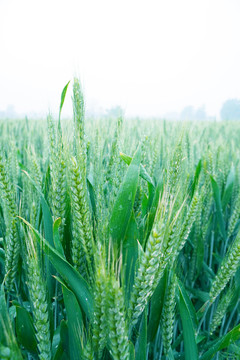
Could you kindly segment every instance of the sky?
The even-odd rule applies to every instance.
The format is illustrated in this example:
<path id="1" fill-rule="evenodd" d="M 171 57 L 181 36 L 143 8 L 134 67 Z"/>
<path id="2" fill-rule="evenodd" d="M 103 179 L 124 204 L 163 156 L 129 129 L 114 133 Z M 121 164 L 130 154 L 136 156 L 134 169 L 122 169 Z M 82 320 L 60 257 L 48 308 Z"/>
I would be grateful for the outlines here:
<path id="1" fill-rule="evenodd" d="M 205 104 L 208 115 L 218 116 L 222 103 L 228 98 L 240 98 L 240 48 L 239 44 L 240 30 L 240 0 L 95 0 L 40 0 L 0 0 L 0 111 L 5 110 L 9 105 L 13 105 L 17 113 L 27 115 L 34 113 L 46 116 L 48 112 L 58 113 L 61 92 L 65 84 L 75 76 L 81 79 L 85 96 L 87 109 L 94 111 L 113 107 L 119 105 L 124 109 L 126 116 L 162 116 L 167 113 L 179 112 L 186 106 L 191 105 L 197 108 Z M 63 110 L 63 116 L 71 116 L 71 86 Z"/>

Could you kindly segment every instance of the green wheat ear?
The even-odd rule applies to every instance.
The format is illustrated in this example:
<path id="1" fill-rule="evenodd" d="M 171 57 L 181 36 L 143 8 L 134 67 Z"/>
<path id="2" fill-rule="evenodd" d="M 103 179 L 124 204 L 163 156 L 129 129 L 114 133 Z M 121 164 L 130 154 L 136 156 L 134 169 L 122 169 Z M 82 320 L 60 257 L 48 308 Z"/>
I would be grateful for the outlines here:
<path id="1" fill-rule="evenodd" d="M 131 319 L 132 325 L 136 324 L 139 317 L 145 308 L 157 285 L 162 276 L 167 263 L 163 258 L 164 255 L 162 250 L 164 246 L 164 235 L 166 227 L 165 220 L 165 215 L 167 211 L 165 204 L 165 194 L 159 206 L 156 222 L 147 242 L 145 251 L 141 253 L 137 275 L 136 275 L 130 300 L 130 304 L 128 312 L 129 319 Z"/>
<path id="2" fill-rule="evenodd" d="M 175 273 L 170 276 L 170 281 L 168 286 L 163 308 L 161 324 L 162 324 L 162 335 L 163 341 L 164 351 L 166 355 L 168 354 L 171 347 L 173 336 L 174 321 L 175 315 L 175 308 L 176 304 L 175 295 L 177 281 L 177 277 Z"/>
<path id="3" fill-rule="evenodd" d="M 239 193 L 235 203 L 233 211 L 229 221 L 228 230 L 228 237 L 230 237 L 232 235 L 236 225 L 239 218 L 240 208 L 240 193 Z"/>
<path id="4" fill-rule="evenodd" d="M 211 323 L 210 328 L 210 333 L 213 334 L 213 333 L 221 323 L 222 320 L 225 315 L 230 304 L 234 294 L 234 290 L 233 288 L 229 288 L 227 292 L 223 295 L 219 302 L 216 310 Z"/>
<path id="5" fill-rule="evenodd" d="M 5 283 L 8 289 L 11 289 L 13 285 L 15 279 L 17 268 L 20 251 L 20 246 L 18 237 L 17 222 L 17 208 L 14 197 L 14 192 L 6 171 L 6 164 L 0 152 L 0 177 L 1 193 L 3 201 L 4 209 L 5 214 L 4 214 L 6 225 L 6 232 L 5 255 L 5 273 L 8 274 L 7 278 Z"/>
<path id="6" fill-rule="evenodd" d="M 73 105 L 74 127 L 74 138 L 75 152 L 80 165 L 81 173 L 82 176 L 85 180 L 86 174 L 86 166 L 87 164 L 85 134 L 85 105 L 83 93 L 80 81 L 76 78 L 74 78 L 73 87 Z"/>
<path id="7" fill-rule="evenodd" d="M 83 349 L 83 354 L 84 358 L 82 359 L 87 360 L 94 360 L 96 359 L 94 353 L 94 352 L 91 341 L 90 342 L 89 338 Z"/>
<path id="8" fill-rule="evenodd" d="M 49 148 L 50 161 L 51 177 L 51 189 L 50 194 L 52 206 L 52 210 L 54 219 L 61 217 L 62 221 L 59 230 L 60 237 L 61 241 L 63 240 L 65 219 L 66 213 L 66 185 L 67 187 L 66 178 L 66 164 L 64 156 L 63 146 L 62 139 L 58 131 L 58 138 L 56 132 L 55 125 L 51 116 L 48 116 L 48 126 Z"/>
<path id="9" fill-rule="evenodd" d="M 210 297 L 210 303 L 213 303 L 216 298 L 226 286 L 229 281 L 231 278 L 236 273 L 238 266 L 239 268 L 240 254 L 240 232 L 238 232 L 237 236 L 227 254 L 223 260 L 222 263 L 212 284 L 209 295 Z"/>
<path id="10" fill-rule="evenodd" d="M 181 170 L 182 163 L 184 159 L 183 152 L 183 134 L 182 134 L 178 143 L 174 150 L 169 166 L 168 177 L 168 182 L 171 193 L 175 191 L 176 186 Z"/>
<path id="11" fill-rule="evenodd" d="M 8 274 L 5 284 L 8 289 L 11 289 L 13 285 L 17 271 L 17 268 L 20 251 L 20 246 L 18 236 L 17 226 L 16 219 L 12 219 L 11 223 L 9 224 L 9 228 L 7 229 L 6 238 L 5 262 L 5 273 Z"/>
<path id="12" fill-rule="evenodd" d="M 200 196 L 197 194 L 195 194 L 192 200 L 188 211 L 182 226 L 181 233 L 180 231 L 179 237 L 173 259 L 175 260 L 177 255 L 181 251 L 185 244 L 192 228 L 193 224 L 195 221 L 199 206 L 201 202 L 200 201 Z"/>
<path id="13" fill-rule="evenodd" d="M 91 281 L 93 281 L 94 266 L 93 261 L 93 239 L 91 219 L 90 210 L 87 196 L 86 195 L 86 182 L 81 173 L 80 168 L 77 162 L 76 158 L 72 157 L 71 160 L 70 174 L 71 178 L 71 196 L 72 218 L 72 232 L 73 236 L 72 243 L 72 257 L 74 265 L 84 275 L 88 276 Z"/>
<path id="14" fill-rule="evenodd" d="M 95 309 L 94 310 L 93 335 L 93 344 L 95 351 L 98 355 L 98 358 L 101 359 L 102 355 L 104 349 L 107 344 L 108 336 L 108 316 L 109 310 L 108 306 L 109 288 L 109 276 L 107 273 L 104 262 L 101 261 L 96 270 L 94 298 Z"/>
<path id="15" fill-rule="evenodd" d="M 110 348 L 110 352 L 114 360 L 129 360 L 129 353 L 128 332 L 126 320 L 126 312 L 124 302 L 124 298 L 122 288 L 120 288 L 118 279 L 117 281 L 114 273 L 110 276 L 109 287 L 109 292 L 108 305 L 109 309 L 108 316 L 109 336 Z"/>
<path id="16" fill-rule="evenodd" d="M 31 236 L 29 232 L 26 238 L 27 257 L 28 269 L 27 267 L 28 275 L 28 279 L 29 293 L 32 305 L 34 322 L 35 332 L 38 344 L 39 356 L 39 360 L 46 360 L 51 359 L 51 349 L 50 332 L 50 328 L 48 310 L 48 306 L 46 296 L 47 291 L 45 282 L 44 282 L 39 260 L 33 238 Z"/>
<path id="17" fill-rule="evenodd" d="M 17 208 L 15 202 L 15 196 L 13 186 L 11 182 L 7 173 L 7 163 L 3 157 L 1 153 L 0 154 L 0 174 L 1 194 L 6 207 L 7 212 L 6 216 L 7 215 L 11 217 L 15 217 L 17 213 Z"/>

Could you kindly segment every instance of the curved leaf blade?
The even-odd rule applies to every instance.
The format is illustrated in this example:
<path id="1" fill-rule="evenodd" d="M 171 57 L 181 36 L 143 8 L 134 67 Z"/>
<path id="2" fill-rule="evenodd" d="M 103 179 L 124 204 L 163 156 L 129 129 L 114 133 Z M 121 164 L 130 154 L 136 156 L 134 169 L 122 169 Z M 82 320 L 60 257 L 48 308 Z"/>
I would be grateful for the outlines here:
<path id="1" fill-rule="evenodd" d="M 191 309 L 189 308 L 188 301 L 191 301 L 186 298 L 186 294 L 184 294 L 183 285 L 179 282 L 178 281 L 179 296 L 178 307 L 179 305 L 180 316 L 182 321 L 183 331 L 184 346 L 185 360 L 198 360 L 198 351 L 195 336 L 193 321 L 191 314 Z"/>
<path id="2" fill-rule="evenodd" d="M 141 163 L 140 166 L 140 173 L 139 175 L 150 184 L 153 186 L 155 186 L 154 182 L 152 178 L 148 173 L 145 168 Z M 130 165 L 132 160 L 132 157 L 120 152 L 120 156 L 123 161 L 128 165 Z"/>
<path id="3" fill-rule="evenodd" d="M 33 226 L 24 219 L 20 218 L 33 232 L 35 234 L 37 241 L 43 245 L 43 249 L 57 271 L 75 295 L 84 312 L 85 312 L 87 317 L 91 320 L 93 319 L 93 297 L 88 284 L 86 281 L 68 261 L 62 257 L 62 255 L 55 250 L 39 233 Z"/>
<path id="4" fill-rule="evenodd" d="M 113 240 L 117 245 L 118 249 L 125 236 L 131 216 L 135 198 L 137 188 L 140 169 L 141 151 L 140 146 L 136 152 L 132 161 L 128 169 L 122 184 L 118 193 L 116 201 L 113 208 L 112 215 L 110 221 L 110 233 Z"/>
<path id="5" fill-rule="evenodd" d="M 62 109 L 65 99 L 67 91 L 70 81 L 68 81 L 68 82 L 65 86 L 62 91 L 60 104 L 59 111 L 59 120 L 60 122 L 60 118 Z"/>
<path id="6" fill-rule="evenodd" d="M 81 339 L 83 336 L 83 324 L 82 313 L 75 295 L 62 281 L 60 281 L 62 285 L 63 296 L 66 309 L 68 323 L 69 343 L 70 355 L 71 359 L 77 359 L 82 353 Z"/>
<path id="7" fill-rule="evenodd" d="M 24 348 L 28 350 L 29 352 L 37 354 L 38 350 L 37 349 L 37 341 L 35 335 L 35 331 L 32 318 L 27 310 L 19 305 L 16 305 L 16 331 L 18 340 Z"/>

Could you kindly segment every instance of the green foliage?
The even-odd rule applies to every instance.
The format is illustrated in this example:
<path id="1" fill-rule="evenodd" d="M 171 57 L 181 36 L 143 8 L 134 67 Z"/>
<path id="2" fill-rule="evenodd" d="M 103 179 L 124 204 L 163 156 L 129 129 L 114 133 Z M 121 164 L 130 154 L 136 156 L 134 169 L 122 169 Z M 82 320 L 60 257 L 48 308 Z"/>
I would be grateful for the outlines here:
<path id="1" fill-rule="evenodd" d="M 189 307 L 190 300 L 184 289 L 184 288 L 181 283 L 178 284 L 179 296 L 179 303 L 178 301 L 179 310 L 183 328 L 184 347 L 185 359 L 188 360 L 193 360 L 198 359 L 198 352 L 195 335 L 193 318 L 191 309 L 191 305 Z"/>
<path id="2" fill-rule="evenodd" d="M 58 120 L 49 115 L 44 121 L 22 120 L 0 122 L 0 279 L 1 283 L 0 302 L 0 359 L 117 360 L 218 359 L 239 357 L 240 337 L 239 327 L 240 199 L 239 145 L 240 127 L 237 122 L 201 122 L 184 124 L 153 119 L 124 121 L 122 113 L 110 114 L 101 119 L 86 118 L 83 92 L 79 80 L 73 79 L 73 120 L 61 120 L 61 114 L 69 83 L 64 88 L 61 95 Z"/>

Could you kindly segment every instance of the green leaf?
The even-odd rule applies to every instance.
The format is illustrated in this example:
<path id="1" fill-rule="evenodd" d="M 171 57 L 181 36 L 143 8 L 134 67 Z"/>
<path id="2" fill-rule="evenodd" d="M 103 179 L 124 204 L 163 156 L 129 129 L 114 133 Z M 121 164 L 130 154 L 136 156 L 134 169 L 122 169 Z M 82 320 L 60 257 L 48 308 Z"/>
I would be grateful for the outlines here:
<path id="1" fill-rule="evenodd" d="M 205 245 L 204 240 L 202 234 L 196 234 L 196 233 L 193 235 L 194 239 L 191 243 L 194 248 L 191 260 L 191 274 L 190 272 L 191 277 L 191 281 L 195 281 L 199 275 L 201 271 L 203 266 Z"/>
<path id="2" fill-rule="evenodd" d="M 10 349 L 11 354 L 11 358 L 15 360 L 23 360 L 20 349 L 19 349 L 15 335 L 13 330 L 12 325 L 7 308 L 7 305 L 5 300 L 5 296 L 3 284 L 1 285 L 0 294 L 0 344 Z"/>
<path id="3" fill-rule="evenodd" d="M 64 320 L 63 319 L 63 323 L 61 322 L 60 326 L 56 329 L 53 337 L 52 344 L 52 354 L 53 360 L 71 360 L 66 352 L 66 347 L 64 352 L 64 349 L 63 344 L 63 340 L 61 337 L 61 328 L 62 330 L 62 337 L 64 337 L 65 335 L 66 333 L 66 340 L 68 341 L 68 333 L 67 333 L 63 331 L 63 327 L 65 327 L 66 330 L 66 324 Z M 68 344 L 65 345 L 68 346 Z"/>
<path id="4" fill-rule="evenodd" d="M 93 182 L 94 184 L 93 177 L 89 174 L 87 178 L 87 185 L 90 199 L 92 211 L 93 215 L 96 221 L 97 219 L 98 221 L 96 214 L 97 214 L 96 203 L 94 187 Z"/>
<path id="5" fill-rule="evenodd" d="M 178 303 L 183 329 L 184 349 L 185 356 L 185 360 L 198 360 L 198 351 L 195 337 L 194 324 L 192 312 L 195 311 L 193 307 L 193 311 L 189 305 L 191 301 L 188 297 L 183 285 L 182 285 L 180 281 L 178 283 L 179 294 L 179 298 Z"/>
<path id="6" fill-rule="evenodd" d="M 222 200 L 222 205 L 223 211 L 225 210 L 227 205 L 229 202 L 231 198 L 234 184 L 235 178 L 235 169 L 233 165 L 232 165 L 231 169 L 228 175 L 224 192 Z"/>
<path id="7" fill-rule="evenodd" d="M 153 199 L 149 208 L 149 211 L 147 216 L 146 227 L 146 236 L 145 241 L 147 240 L 151 232 L 154 222 L 158 206 L 160 195 L 163 185 L 162 181 L 160 180 L 158 183 L 156 188 L 155 189 Z"/>
<path id="8" fill-rule="evenodd" d="M 193 183 L 192 185 L 191 198 L 193 197 L 196 187 L 198 183 L 199 177 L 201 172 L 202 166 L 202 160 L 200 159 L 197 166 L 195 171 Z"/>
<path id="9" fill-rule="evenodd" d="M 133 344 L 130 340 L 129 343 L 129 359 L 127 360 L 135 360 L 135 349 Z"/>
<path id="10" fill-rule="evenodd" d="M 202 236 L 199 236 L 197 242 L 196 247 L 197 245 L 197 252 L 196 267 L 196 271 L 197 275 L 199 275 L 201 270 L 203 266 L 204 256 L 205 255 L 204 252 L 205 251 L 204 246 L 204 240 Z"/>
<path id="11" fill-rule="evenodd" d="M 65 98 L 67 91 L 70 81 L 65 85 L 65 86 L 62 91 L 61 98 L 61 100 L 59 110 L 59 126 L 60 124 L 60 119 L 61 113 Z"/>
<path id="12" fill-rule="evenodd" d="M 150 311 L 148 325 L 148 341 L 152 342 L 156 336 L 160 321 L 164 300 L 164 298 L 167 286 L 167 271 L 165 271 L 163 276 L 159 282 L 157 287 L 154 292 L 151 299 Z"/>
<path id="13" fill-rule="evenodd" d="M 83 335 L 83 322 L 81 310 L 79 306 L 78 302 L 73 292 L 69 290 L 67 286 L 61 281 L 62 286 L 64 302 L 66 308 L 68 324 L 69 343 L 70 353 L 70 359 L 77 359 L 82 353 L 82 349 L 81 342 Z"/>
<path id="14" fill-rule="evenodd" d="M 33 323 L 33 320 L 30 315 L 28 311 L 24 308 L 17 304 L 16 307 L 16 328 L 17 338 L 20 343 L 25 349 L 31 353 L 37 353 L 37 341 L 35 335 L 35 331 Z"/>
<path id="15" fill-rule="evenodd" d="M 220 191 L 217 183 L 212 176 L 210 176 L 213 192 L 215 202 L 216 206 L 217 215 L 220 231 L 224 239 L 225 240 L 226 240 L 226 236 L 225 225 L 223 215 L 221 202 Z"/>
<path id="16" fill-rule="evenodd" d="M 91 320 L 93 319 L 93 297 L 88 284 L 85 280 L 70 263 L 68 263 L 66 259 L 63 258 L 61 254 L 56 251 L 39 233 L 32 225 L 22 218 L 19 218 L 27 225 L 28 225 L 35 235 L 38 242 L 43 245 L 43 249 L 57 271 L 69 287 L 74 293 L 78 301 L 81 306 L 87 317 Z"/>
<path id="17" fill-rule="evenodd" d="M 64 320 L 62 320 L 60 324 L 60 334 L 61 342 L 63 350 L 63 352 L 67 354 L 69 359 L 70 359 L 69 355 L 70 351 L 69 346 L 69 339 L 68 326 L 66 321 Z"/>
<path id="18" fill-rule="evenodd" d="M 236 341 L 240 338 L 240 325 L 239 325 L 235 327 L 232 330 L 224 336 L 217 340 L 206 344 L 206 348 L 209 349 L 200 359 L 201 360 L 208 360 L 212 359 L 217 352 L 223 349 L 228 347 L 231 344 Z"/>
<path id="19" fill-rule="evenodd" d="M 135 154 L 133 159 L 128 169 L 124 179 L 117 196 L 116 202 L 115 202 L 110 220 L 110 234 L 116 246 L 118 250 L 122 241 L 124 240 L 128 226 L 131 216 L 138 183 L 139 172 L 141 156 L 141 151 L 140 146 Z"/>
<path id="20" fill-rule="evenodd" d="M 53 356 L 53 360 L 69 360 L 69 358 L 64 352 L 64 350 L 61 342 L 60 342 L 57 347 L 57 349 Z"/>
<path id="21" fill-rule="evenodd" d="M 154 182 L 150 175 L 148 173 L 145 168 L 141 163 L 140 165 L 140 173 L 139 175 L 150 184 L 152 184 L 152 186 L 155 186 Z M 123 153 L 120 153 L 120 156 L 124 162 L 128 165 L 130 165 L 133 158 Z"/>
<path id="22" fill-rule="evenodd" d="M 133 211 L 132 214 L 131 218 L 123 244 L 122 252 L 123 258 L 123 266 L 124 280 L 126 303 L 128 304 L 130 297 L 131 290 L 133 286 L 135 273 L 135 269 L 136 263 L 138 256 L 138 244 L 137 240 L 139 236 L 139 234 L 135 218 Z"/>
<path id="23" fill-rule="evenodd" d="M 60 336 L 60 324 L 55 330 L 53 335 L 52 342 L 52 356 L 54 360 L 55 358 L 55 354 L 57 353 L 60 346 L 61 339 Z M 59 358 L 58 356 L 57 358 Z"/>
<path id="24" fill-rule="evenodd" d="M 136 343 L 135 348 L 135 360 L 146 360 L 147 356 L 147 309 L 146 307 L 143 313 L 139 331 L 139 336 Z"/>
<path id="25" fill-rule="evenodd" d="M 1 262 L 4 267 L 5 261 L 5 253 L 4 249 L 0 248 L 0 264 Z"/>
<path id="26" fill-rule="evenodd" d="M 151 207 L 153 202 L 153 201 L 155 193 L 155 188 L 152 184 L 148 183 L 148 201 L 147 208 L 148 212 Z"/>
<path id="27" fill-rule="evenodd" d="M 142 210 L 142 215 L 143 217 L 147 216 L 149 203 L 149 199 L 145 193 L 143 193 L 142 202 L 142 206 L 141 204 Z"/>
<path id="28" fill-rule="evenodd" d="M 57 218 L 54 222 L 53 227 L 53 239 L 56 250 L 65 258 L 65 256 L 62 245 L 60 240 L 59 231 L 59 227 L 61 224 L 61 218 Z"/>

